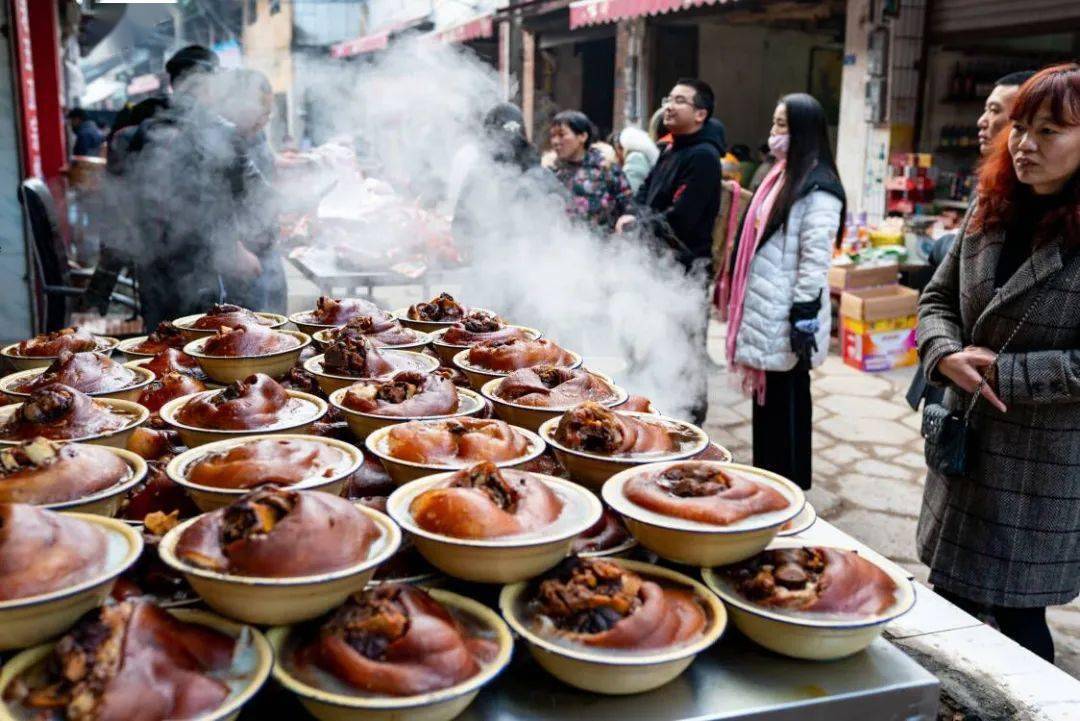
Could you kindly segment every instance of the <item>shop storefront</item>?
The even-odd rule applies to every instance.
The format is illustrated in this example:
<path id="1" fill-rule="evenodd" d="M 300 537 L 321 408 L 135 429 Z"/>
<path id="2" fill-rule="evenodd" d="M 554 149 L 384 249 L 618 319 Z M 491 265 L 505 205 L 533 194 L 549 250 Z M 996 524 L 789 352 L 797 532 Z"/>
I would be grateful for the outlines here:
<path id="1" fill-rule="evenodd" d="M 924 101 L 917 147 L 921 152 L 933 153 L 939 200 L 964 203 L 970 195 L 978 152 L 976 123 L 996 79 L 1014 71 L 1035 70 L 1050 64 L 1074 59 L 1080 34 L 1080 3 L 1063 0 L 1040 0 L 1019 4 L 997 0 L 941 0 L 932 5 L 927 20 L 926 70 L 923 91 Z"/>
<path id="2" fill-rule="evenodd" d="M 777 99 L 789 92 L 809 92 L 823 102 L 835 130 L 839 112 L 844 23 L 844 3 L 831 1 L 800 4 L 743 2 L 721 3 L 710 0 L 579 0 L 570 6 L 570 27 L 578 32 L 617 27 L 626 51 L 620 54 L 620 73 L 625 96 L 623 121 L 645 124 L 679 77 L 699 77 L 711 84 L 717 95 L 717 115 L 727 127 L 729 146 L 742 145 L 753 151 L 766 139 Z"/>

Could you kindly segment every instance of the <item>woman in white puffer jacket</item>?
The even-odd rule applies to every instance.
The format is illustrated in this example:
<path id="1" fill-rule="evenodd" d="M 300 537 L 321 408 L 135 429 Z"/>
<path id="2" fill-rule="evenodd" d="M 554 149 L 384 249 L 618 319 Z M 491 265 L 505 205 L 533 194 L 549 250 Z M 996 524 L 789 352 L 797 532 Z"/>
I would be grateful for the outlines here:
<path id="1" fill-rule="evenodd" d="M 827 275 L 846 204 L 830 146 L 824 110 L 812 96 L 792 93 L 781 100 L 775 111 L 769 145 L 778 160 L 755 195 L 746 214 L 733 267 L 722 283 L 722 297 L 728 317 L 727 355 L 731 368 L 741 374 L 743 387 L 753 395 L 753 465 L 778 473 L 807 489 L 811 483 L 811 420 L 810 369 L 819 366 L 828 354 L 830 317 Z"/>

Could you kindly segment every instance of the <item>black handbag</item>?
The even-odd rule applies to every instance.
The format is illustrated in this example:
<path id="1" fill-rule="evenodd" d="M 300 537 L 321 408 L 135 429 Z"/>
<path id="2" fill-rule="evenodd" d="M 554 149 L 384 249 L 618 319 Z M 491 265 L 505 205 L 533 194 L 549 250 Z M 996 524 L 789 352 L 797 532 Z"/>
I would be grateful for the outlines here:
<path id="1" fill-rule="evenodd" d="M 948 477 L 956 477 L 965 475 L 968 468 L 968 448 L 973 444 L 973 430 L 970 424 L 970 414 L 979 397 L 980 387 L 963 417 L 938 403 L 928 404 L 924 407 L 921 432 L 925 441 L 925 458 L 928 467 Z"/>
<path id="2" fill-rule="evenodd" d="M 939 403 L 928 404 L 924 406 L 921 434 L 926 441 L 924 455 L 928 467 L 947 477 L 965 477 L 969 468 L 969 449 L 973 446 L 975 434 L 970 421 L 970 417 L 988 381 L 984 378 L 974 393 L 963 416 Z M 1045 282 L 1021 319 L 998 351 L 998 357 L 1006 350 L 1020 329 L 1028 320 L 1043 298 L 1047 286 Z"/>

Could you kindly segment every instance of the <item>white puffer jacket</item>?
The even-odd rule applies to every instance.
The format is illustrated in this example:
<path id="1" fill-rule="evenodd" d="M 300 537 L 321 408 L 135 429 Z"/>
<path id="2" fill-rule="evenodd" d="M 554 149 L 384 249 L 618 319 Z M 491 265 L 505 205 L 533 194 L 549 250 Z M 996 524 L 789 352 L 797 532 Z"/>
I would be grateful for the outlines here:
<path id="1" fill-rule="evenodd" d="M 797 358 L 791 350 L 789 313 L 793 302 L 813 301 L 820 294 L 819 328 L 816 337 L 818 347 L 811 360 L 812 368 L 821 365 L 828 354 L 831 316 L 827 277 L 842 212 L 842 203 L 834 194 L 821 190 L 815 190 L 794 202 L 787 222 L 759 247 L 750 268 L 743 313 L 736 344 L 736 361 L 751 368 L 773 371 L 789 371 L 796 365 Z"/>

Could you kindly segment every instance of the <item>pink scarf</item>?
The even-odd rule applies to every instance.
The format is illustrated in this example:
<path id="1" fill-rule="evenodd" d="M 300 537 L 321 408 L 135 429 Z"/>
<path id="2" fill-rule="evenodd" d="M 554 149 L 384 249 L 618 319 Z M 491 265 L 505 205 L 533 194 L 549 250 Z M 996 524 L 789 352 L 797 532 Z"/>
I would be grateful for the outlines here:
<path id="1" fill-rule="evenodd" d="M 727 308 L 728 331 L 726 342 L 726 352 L 729 366 L 740 374 L 743 391 L 754 396 L 759 406 L 765 403 L 765 371 L 737 363 L 735 359 L 737 338 L 741 324 L 750 268 L 776 198 L 781 187 L 786 163 L 780 159 L 769 171 L 751 202 L 746 214 L 740 239 L 734 267 L 729 278 L 727 268 L 722 269 L 721 286 L 721 306 Z"/>

